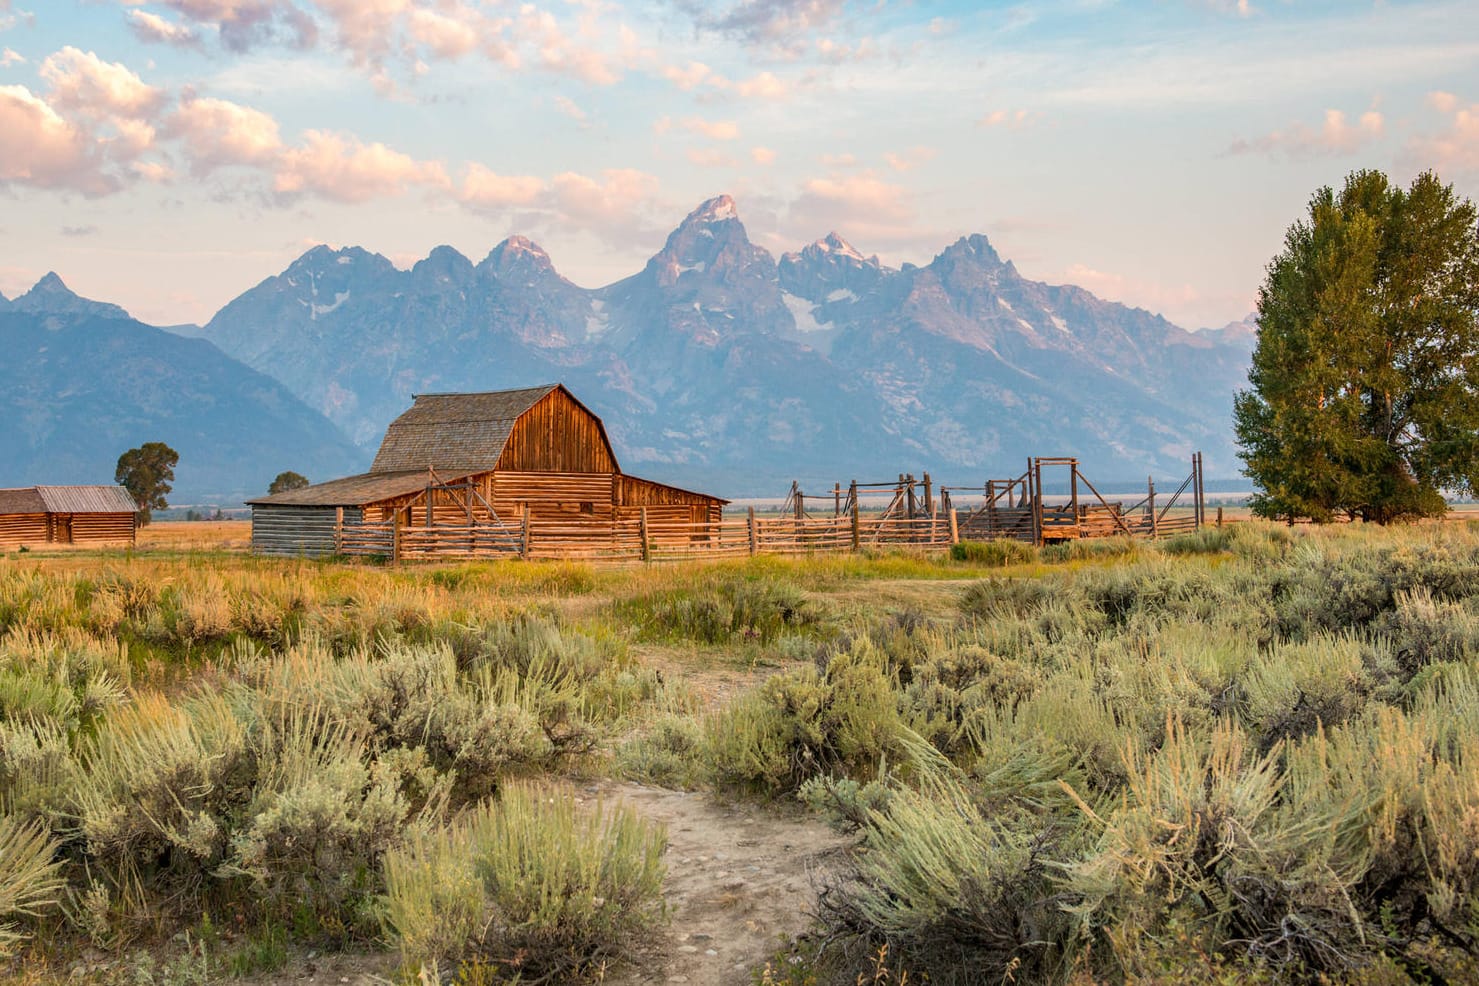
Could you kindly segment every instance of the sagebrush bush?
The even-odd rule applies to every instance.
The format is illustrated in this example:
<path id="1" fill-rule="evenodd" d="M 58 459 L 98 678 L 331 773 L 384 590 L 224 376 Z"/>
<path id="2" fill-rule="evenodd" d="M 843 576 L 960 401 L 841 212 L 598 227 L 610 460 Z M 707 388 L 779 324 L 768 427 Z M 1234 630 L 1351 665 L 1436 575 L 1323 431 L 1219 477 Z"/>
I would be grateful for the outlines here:
<path id="1" fill-rule="evenodd" d="M 56 858 L 57 844 L 43 825 L 6 813 L 0 815 L 0 956 L 10 955 L 17 943 L 28 937 L 19 923 L 42 916 L 59 906 L 65 886 L 60 863 Z"/>
<path id="2" fill-rule="evenodd" d="M 602 962 L 625 952 L 663 919 L 661 854 L 666 840 L 661 828 L 643 820 L 628 807 L 578 806 L 569 788 L 535 784 L 510 784 L 492 801 L 485 802 L 446 828 L 417 833 L 385 858 L 385 924 L 409 971 L 479 966 L 498 980 L 567 981 L 595 971 Z"/>

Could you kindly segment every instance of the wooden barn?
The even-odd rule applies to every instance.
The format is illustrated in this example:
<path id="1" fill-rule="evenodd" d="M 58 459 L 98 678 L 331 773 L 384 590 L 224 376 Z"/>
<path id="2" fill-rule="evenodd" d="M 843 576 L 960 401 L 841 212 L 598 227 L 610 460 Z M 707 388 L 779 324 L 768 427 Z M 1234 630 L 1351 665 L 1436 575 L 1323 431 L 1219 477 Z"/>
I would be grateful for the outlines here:
<path id="1" fill-rule="evenodd" d="M 118 486 L 98 485 L 94 486 L 38 486 L 14 489 L 0 489 L 0 546 L 97 543 L 134 543 L 136 534 L 137 508 L 127 491 Z"/>
<path id="2" fill-rule="evenodd" d="M 424 532 L 436 529 L 506 531 L 531 527 L 609 538 L 617 527 L 641 515 L 655 533 L 665 526 L 720 521 L 726 500 L 623 474 L 601 420 L 559 383 L 533 388 L 483 393 L 415 395 L 413 406 L 392 422 L 368 473 L 248 501 L 253 510 L 252 549 L 262 554 L 325 555 L 340 549 L 344 530 L 390 524 Z"/>

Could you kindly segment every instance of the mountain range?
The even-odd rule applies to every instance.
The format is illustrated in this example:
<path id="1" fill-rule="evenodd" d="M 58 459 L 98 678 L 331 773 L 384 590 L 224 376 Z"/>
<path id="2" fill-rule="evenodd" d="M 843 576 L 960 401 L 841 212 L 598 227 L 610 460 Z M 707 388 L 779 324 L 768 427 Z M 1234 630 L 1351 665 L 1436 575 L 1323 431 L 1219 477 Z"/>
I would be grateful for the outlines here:
<path id="1" fill-rule="evenodd" d="M 339 472 L 348 447 L 366 463 L 388 422 L 418 393 L 498 389 L 560 380 L 604 419 L 623 466 L 653 478 L 730 495 L 780 493 L 796 478 L 808 489 L 928 470 L 939 480 L 964 486 L 1019 473 L 1028 455 L 1078 455 L 1090 477 L 1110 481 L 1185 476 L 1192 450 L 1203 449 L 1210 477 L 1236 475 L 1230 420 L 1231 394 L 1243 383 L 1256 331 L 1248 321 L 1191 333 L 1141 309 L 1104 301 L 1077 287 L 1048 285 L 1025 278 L 980 235 L 961 238 L 923 266 L 888 267 L 833 233 L 779 259 L 750 241 L 731 197 L 719 195 L 690 212 L 640 272 L 603 288 L 582 288 L 560 275 L 546 251 L 524 237 L 509 237 L 477 263 L 444 245 L 406 271 L 365 249 L 316 247 L 228 304 L 180 345 L 212 346 L 272 380 L 327 421 L 316 426 L 324 449 L 280 447 L 258 473 L 294 468 L 317 479 Z M 75 298 L 52 276 L 0 310 L 15 318 L 122 320 L 122 310 Z"/>

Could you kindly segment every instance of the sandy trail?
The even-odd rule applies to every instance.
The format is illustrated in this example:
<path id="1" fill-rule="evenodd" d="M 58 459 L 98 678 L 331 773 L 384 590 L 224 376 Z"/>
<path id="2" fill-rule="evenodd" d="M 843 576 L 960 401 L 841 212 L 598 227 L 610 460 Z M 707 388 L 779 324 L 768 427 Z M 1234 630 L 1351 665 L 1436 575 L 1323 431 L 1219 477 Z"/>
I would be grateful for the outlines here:
<path id="1" fill-rule="evenodd" d="M 610 783 L 594 788 L 605 801 L 620 799 L 636 807 L 646 818 L 666 824 L 668 831 L 666 895 L 672 919 L 665 933 L 630 969 L 616 970 L 608 981 L 619 986 L 654 983 L 686 983 L 696 986 L 745 985 L 782 942 L 806 929 L 815 896 L 814 878 L 839 866 L 849 840 L 797 811 L 779 810 L 774 806 L 717 803 L 706 794 Z"/>

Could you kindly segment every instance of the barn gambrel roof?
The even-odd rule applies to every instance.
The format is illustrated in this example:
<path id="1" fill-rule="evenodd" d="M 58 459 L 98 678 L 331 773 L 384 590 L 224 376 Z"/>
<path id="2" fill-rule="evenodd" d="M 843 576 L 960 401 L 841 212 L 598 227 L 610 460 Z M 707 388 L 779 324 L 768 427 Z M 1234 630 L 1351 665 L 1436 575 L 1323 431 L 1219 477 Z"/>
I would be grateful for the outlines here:
<path id="1" fill-rule="evenodd" d="M 550 393 L 559 390 L 583 410 L 590 411 L 561 384 L 549 384 L 538 387 L 478 393 L 448 393 L 413 395 L 414 405 L 394 420 L 390 425 L 370 470 L 371 474 L 401 472 L 431 468 L 467 474 L 494 470 L 517 420 Z M 615 456 L 601 420 L 595 414 L 602 440 L 615 463 Z"/>

